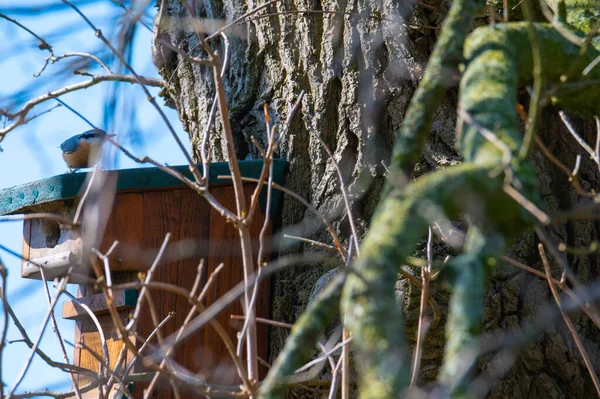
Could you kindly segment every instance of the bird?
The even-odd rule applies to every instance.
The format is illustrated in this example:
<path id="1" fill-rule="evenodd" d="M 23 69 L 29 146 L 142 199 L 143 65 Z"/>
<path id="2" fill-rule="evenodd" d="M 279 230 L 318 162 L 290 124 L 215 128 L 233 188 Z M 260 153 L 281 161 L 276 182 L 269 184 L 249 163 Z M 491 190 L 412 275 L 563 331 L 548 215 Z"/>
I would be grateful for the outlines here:
<path id="1" fill-rule="evenodd" d="M 72 137 L 64 141 L 60 146 L 62 152 L 62 156 L 67 165 L 72 171 L 80 169 L 95 166 L 101 160 L 102 154 L 102 149 L 103 145 L 109 137 L 114 137 L 116 134 L 108 134 L 104 131 L 100 129 L 92 129 Z"/>

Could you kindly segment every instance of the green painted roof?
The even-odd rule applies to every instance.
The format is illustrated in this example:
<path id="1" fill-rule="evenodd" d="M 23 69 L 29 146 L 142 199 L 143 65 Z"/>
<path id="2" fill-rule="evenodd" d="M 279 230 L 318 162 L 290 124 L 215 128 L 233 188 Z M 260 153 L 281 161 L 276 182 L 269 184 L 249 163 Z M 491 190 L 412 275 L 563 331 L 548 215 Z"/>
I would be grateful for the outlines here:
<path id="1" fill-rule="evenodd" d="M 26 213 L 30 207 L 60 200 L 73 199 L 79 194 L 87 176 L 87 172 L 69 173 L 13 187 L 0 190 L 0 215 Z M 117 191 L 125 191 L 146 190 L 183 187 L 187 187 L 184 183 L 155 167 L 108 171 L 108 173 L 118 173 Z M 243 177 L 259 178 L 263 164 L 263 160 L 251 160 L 249 161 L 239 161 L 240 170 Z M 226 184 L 232 182 L 229 180 L 217 179 L 217 175 L 230 175 L 228 164 L 224 162 L 210 164 L 209 184 Z M 287 161 L 280 159 L 275 159 L 273 165 L 274 181 L 279 184 L 283 184 L 287 165 Z M 277 190 L 273 190 L 273 204 L 272 211 L 276 211 L 282 194 Z M 172 167 L 193 180 L 188 165 Z M 267 192 L 264 188 L 261 197 Z"/>

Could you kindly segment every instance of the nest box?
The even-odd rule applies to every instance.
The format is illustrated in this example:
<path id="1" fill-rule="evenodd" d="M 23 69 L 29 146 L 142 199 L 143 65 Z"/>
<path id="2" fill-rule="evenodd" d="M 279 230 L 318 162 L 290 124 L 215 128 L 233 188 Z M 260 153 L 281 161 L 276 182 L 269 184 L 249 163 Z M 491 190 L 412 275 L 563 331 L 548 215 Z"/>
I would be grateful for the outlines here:
<path id="1" fill-rule="evenodd" d="M 99 330 L 78 302 L 87 304 L 99 319 L 108 347 L 110 366 L 114 367 L 123 344 L 119 339 L 103 295 L 87 277 L 94 276 L 89 266 L 89 254 L 84 253 L 83 242 L 90 234 L 102 254 L 116 241 L 120 242 L 109 256 L 113 285 L 139 281 L 139 272 L 147 271 L 157 254 L 166 234 L 170 233 L 169 244 L 153 277 L 153 281 L 170 283 L 191 290 L 200 261 L 204 258 L 205 266 L 200 288 L 206 284 L 207 277 L 223 261 L 224 267 L 208 290 L 205 301 L 207 307 L 243 279 L 238 231 L 202 197 L 175 178 L 155 167 L 104 172 L 108 198 L 98 198 L 98 206 L 93 207 L 95 215 L 85 215 L 81 228 L 72 230 L 50 219 L 30 219 L 24 220 L 22 278 L 41 279 L 40 267 L 44 267 L 44 277 L 49 280 L 65 275 L 69 269 L 73 273 L 70 282 L 79 284 L 79 301 L 70 301 L 63 304 L 63 317 L 77 322 L 75 342 L 102 355 Z M 87 172 L 61 175 L 0 191 L 0 214 L 52 213 L 73 220 L 86 182 Z M 211 327 L 207 327 L 184 342 L 174 353 L 174 359 L 193 373 L 201 373 L 208 382 L 220 384 L 240 384 L 222 341 Z M 164 337 L 174 333 L 181 326 L 191 307 L 187 299 L 167 291 L 151 290 L 151 298 L 160 320 L 175 312 L 161 330 Z M 230 180 L 218 180 L 218 175 L 230 175 L 227 163 L 212 163 L 210 169 L 210 192 L 222 205 L 235 212 L 234 192 Z M 115 302 L 124 325 L 131 319 L 137 299 L 137 289 L 114 291 Z M 234 343 L 242 322 L 231 320 L 230 315 L 243 315 L 241 304 L 236 302 L 221 312 L 217 319 L 225 327 Z M 147 304 L 143 307 L 135 336 L 129 337 L 139 347 L 155 328 Z M 257 298 L 257 317 L 270 317 L 269 282 L 261 283 Z M 75 349 L 73 364 L 98 372 L 99 361 L 86 349 Z M 264 188 L 261 197 L 261 212 L 254 217 L 250 226 L 255 254 L 258 247 L 258 237 L 263 224 L 266 193 Z M 259 178 L 263 165 L 263 161 L 240 161 L 241 176 Z M 268 329 L 258 325 L 258 355 L 267 359 Z M 287 162 L 275 159 L 273 166 L 274 181 L 282 185 Z M 281 195 L 277 190 L 272 190 L 271 213 L 276 214 Z M 165 382 L 159 386 L 159 397 L 170 397 L 170 386 Z M 256 185 L 249 183 L 244 185 L 247 205 Z M 135 383 L 135 397 L 141 397 L 145 383 Z M 188 166 L 173 167 L 191 178 Z M 80 387 L 90 382 L 89 378 L 79 374 Z M 143 371 L 138 360 L 135 371 Z M 184 397 L 195 397 L 189 391 Z"/>

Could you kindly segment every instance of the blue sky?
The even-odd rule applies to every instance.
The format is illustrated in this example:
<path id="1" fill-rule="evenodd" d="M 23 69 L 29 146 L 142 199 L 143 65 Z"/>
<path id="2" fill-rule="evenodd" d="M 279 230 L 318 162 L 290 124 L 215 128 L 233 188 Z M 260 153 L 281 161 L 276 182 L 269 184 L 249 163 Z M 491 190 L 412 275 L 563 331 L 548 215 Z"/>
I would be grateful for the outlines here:
<path id="1" fill-rule="evenodd" d="M 58 146 L 69 137 L 89 129 L 87 124 L 65 108 L 60 107 L 11 132 L 0 144 L 0 189 L 23 184 L 66 172 Z M 41 79 L 32 77 L 40 69 L 48 52 L 38 50 L 31 36 L 4 19 L 0 19 L 0 37 L 11 39 L 0 41 L 0 108 L 12 107 L 11 95 L 29 85 L 53 76 L 61 67 L 60 62 L 48 67 Z M 140 133 L 133 136 L 126 115 L 117 115 L 115 131 L 118 140 L 137 155 L 147 155 L 160 162 L 172 165 L 183 164 L 185 160 L 163 122 L 147 100 L 140 87 L 129 86 L 120 104 L 128 104 L 137 111 L 135 121 Z M 71 51 L 104 50 L 92 30 L 82 25 L 80 17 L 70 10 L 49 16 L 42 12 L 36 15 L 22 16 L 9 13 L 13 6 L 60 3 L 60 0 L 28 1 L 1 0 L 0 11 L 22 23 L 50 42 L 56 55 Z M 37 335 L 47 307 L 42 282 L 20 278 L 20 260 L 0 250 L 0 256 L 9 270 L 7 294 L 10 302 L 32 338 Z M 66 95 L 61 98 L 91 120 L 96 126 L 104 128 L 102 120 L 107 84 L 100 84 L 83 91 Z M 70 385 L 67 375 L 49 367 L 37 358 L 17 391 L 44 389 L 59 390 L 68 389 Z M 139 74 L 158 77 L 151 60 L 151 33 L 144 28 L 139 28 L 136 35 L 133 66 Z M 24 343 L 12 343 L 5 348 L 3 360 L 3 378 L 6 385 L 12 387 L 29 351 Z M 109 17 L 123 12 L 108 0 L 104 0 L 81 8 L 108 37 L 115 27 L 115 21 Z M 0 223 L 0 243 L 17 253 L 21 253 L 22 222 Z M 110 149 L 103 162 L 105 169 L 140 167 L 136 163 Z M 41 348 L 55 360 L 63 361 L 52 328 L 47 328 Z M 38 94 L 86 79 L 81 76 L 61 77 L 33 89 Z M 173 110 L 163 107 L 184 143 L 190 143 Z M 72 343 L 74 322 L 62 320 L 59 315 L 58 320 L 64 338 Z M 8 334 L 9 341 L 21 338 L 16 328 L 10 327 Z M 54 105 L 49 102 L 35 109 L 42 111 Z M 72 358 L 72 347 L 67 345 L 67 350 Z M 54 32 L 65 33 L 58 38 Z M 74 285 L 70 291 L 77 291 Z M 157 98 L 160 105 L 164 102 Z"/>

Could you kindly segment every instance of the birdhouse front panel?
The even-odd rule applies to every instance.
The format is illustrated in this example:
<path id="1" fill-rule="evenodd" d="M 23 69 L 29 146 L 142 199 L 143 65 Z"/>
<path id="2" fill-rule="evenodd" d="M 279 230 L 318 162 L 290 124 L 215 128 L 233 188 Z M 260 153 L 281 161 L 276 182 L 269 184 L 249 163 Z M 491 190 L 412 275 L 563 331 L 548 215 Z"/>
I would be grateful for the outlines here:
<path id="1" fill-rule="evenodd" d="M 126 338 L 139 350 L 151 335 L 140 357 L 136 359 L 132 372 L 149 371 L 143 365 L 143 357 L 151 354 L 164 338 L 177 333 L 184 324 L 204 309 L 197 309 L 190 315 L 192 305 L 186 295 L 192 289 L 202 262 L 200 282 L 194 296 L 202 299 L 203 307 L 208 307 L 244 279 L 239 235 L 239 231 L 201 196 L 156 168 L 147 168 L 114 172 L 102 172 L 113 189 L 109 198 L 99 201 L 104 205 L 93 208 L 82 207 L 83 221 L 80 226 L 70 227 L 52 219 L 27 219 L 24 224 L 22 277 L 41 278 L 40 268 L 44 270 L 44 278 L 51 279 L 70 273 L 70 282 L 79 283 L 80 298 L 63 304 L 63 317 L 77 321 L 74 364 L 90 371 L 79 375 L 79 385 L 83 387 L 95 379 L 102 363 L 114 368 L 120 360 L 122 368 L 132 364 L 135 357 L 131 352 L 121 357 L 124 342 L 116 324 L 126 325 L 131 321 L 141 290 L 141 284 L 158 254 L 167 234 L 170 238 L 155 269 L 135 331 L 131 330 Z M 175 348 L 172 359 L 209 383 L 223 385 L 239 385 L 240 381 L 224 342 L 214 328 L 216 322 L 223 328 L 229 341 L 235 345 L 244 321 L 242 304 L 238 300 L 222 310 L 214 320 Z M 81 193 L 85 187 L 85 173 L 75 173 L 1 191 L 0 196 L 18 196 L 19 200 L 0 210 L 0 214 L 44 212 L 72 220 L 77 212 Z M 228 180 L 219 180 L 216 176 L 229 174 L 226 164 L 211 164 L 210 193 L 224 206 L 235 212 L 234 191 Z M 263 189 L 261 204 L 249 227 L 252 239 L 253 261 L 256 269 L 260 234 L 265 218 Z M 266 279 L 259 286 L 256 299 L 257 317 L 268 318 L 270 314 L 269 296 L 270 284 Z M 258 356 L 266 360 L 268 353 L 268 328 L 258 323 Z M 257 178 L 262 170 L 262 161 L 240 162 L 242 176 Z M 157 396 L 163 398 L 172 398 L 172 388 L 166 380 L 158 384 Z M 107 303 L 105 266 L 110 268 L 112 283 L 112 307 Z M 101 254 L 114 247 L 107 258 L 107 265 L 86 246 L 86 242 L 98 242 L 94 245 Z M 276 182 L 282 183 L 286 163 L 277 161 L 274 166 Z M 272 229 L 269 223 L 264 240 L 263 250 L 268 260 Z M 244 184 L 246 203 L 250 204 L 255 184 Z M 135 397 L 141 397 L 148 382 L 135 382 Z M 272 197 L 271 216 L 275 216 L 280 193 Z M 197 397 L 193 392 L 180 387 L 185 397 Z M 177 167 L 183 173 L 189 173 L 186 167 Z M 166 286 L 178 287 L 179 291 Z"/>
<path id="2" fill-rule="evenodd" d="M 109 257 L 113 278 L 120 282 L 138 282 L 143 276 L 137 272 L 147 272 L 154 261 L 166 234 L 170 234 L 169 243 L 153 275 L 152 282 L 172 284 L 188 291 L 192 289 L 200 262 L 204 259 L 204 268 L 197 296 L 205 289 L 203 304 L 209 306 L 244 279 L 238 230 L 196 193 L 188 189 L 163 190 L 117 193 L 100 248 L 101 253 L 107 251 L 116 240 L 120 243 Z M 211 383 L 223 385 L 239 385 L 240 381 L 223 341 L 210 324 L 177 347 L 172 358 L 187 369 L 204 376 Z M 163 337 L 176 333 L 188 315 L 192 306 L 186 297 L 161 289 L 150 289 L 150 299 L 144 305 L 135 336 L 130 337 L 139 347 L 156 328 L 156 324 L 170 317 L 160 330 Z M 80 311 L 79 330 L 79 342 L 85 347 L 77 353 L 79 365 L 97 371 L 99 366 L 98 358 L 88 348 L 100 348 L 99 332 L 84 313 Z M 242 329 L 243 321 L 231 319 L 232 315 L 243 316 L 243 309 L 240 302 L 235 302 L 223 310 L 216 319 L 226 331 L 231 342 L 237 343 L 236 334 Z M 123 345 L 109 313 L 100 311 L 97 315 L 103 327 L 113 366 Z M 260 284 L 256 300 L 258 317 L 269 318 L 269 281 Z M 222 186 L 211 189 L 213 196 L 227 208 L 236 209 L 232 186 Z M 264 325 L 258 325 L 258 356 L 264 359 L 268 356 L 268 328 Z M 260 211 L 250 225 L 254 254 L 258 253 L 258 239 L 265 217 Z M 169 397 L 171 389 L 167 381 L 161 381 L 158 388 L 161 397 Z M 120 312 L 125 326 L 131 318 L 133 307 Z M 86 287 L 86 298 L 103 294 L 91 285 Z M 247 184 L 245 189 L 248 205 L 254 186 Z M 136 383 L 136 394 L 147 386 L 145 382 Z M 139 360 L 135 372 L 146 371 Z M 265 252 L 269 252 L 270 238 L 266 238 Z M 83 377 L 80 384 L 90 383 L 91 379 Z M 155 337 L 149 347 L 154 348 L 158 343 Z M 207 279 L 212 275 L 211 284 L 207 287 Z M 266 236 L 272 235 L 270 224 Z M 213 273 L 223 263 L 217 275 Z"/>

